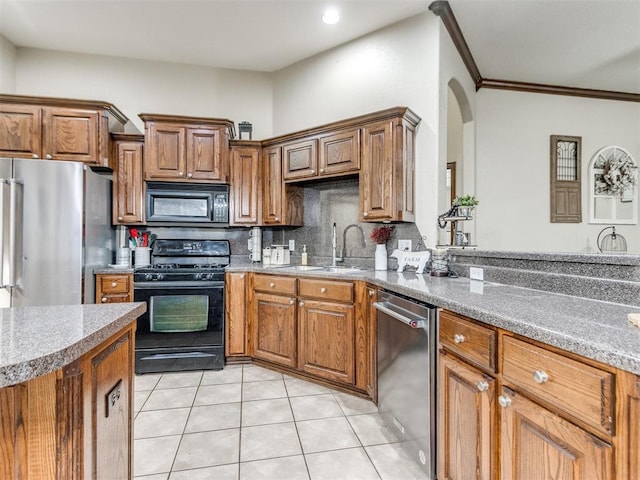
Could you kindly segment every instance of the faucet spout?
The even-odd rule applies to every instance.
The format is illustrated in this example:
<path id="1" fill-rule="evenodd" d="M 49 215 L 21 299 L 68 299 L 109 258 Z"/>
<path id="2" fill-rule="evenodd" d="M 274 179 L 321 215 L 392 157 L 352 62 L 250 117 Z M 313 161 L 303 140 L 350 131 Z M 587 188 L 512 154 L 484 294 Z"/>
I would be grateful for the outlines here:
<path id="1" fill-rule="evenodd" d="M 351 224 L 345 228 L 343 232 L 342 255 L 342 260 L 346 259 L 347 255 L 346 242 L 346 238 L 348 230 L 352 228 L 355 228 L 360 231 L 361 243 L 362 247 L 366 247 L 366 241 L 364 232 L 361 226 L 357 224 Z"/>
<path id="2" fill-rule="evenodd" d="M 342 258 L 338 258 L 337 255 L 337 231 L 336 224 L 334 221 L 332 231 L 332 265 L 333 267 L 337 266 L 337 262 L 342 260 Z"/>

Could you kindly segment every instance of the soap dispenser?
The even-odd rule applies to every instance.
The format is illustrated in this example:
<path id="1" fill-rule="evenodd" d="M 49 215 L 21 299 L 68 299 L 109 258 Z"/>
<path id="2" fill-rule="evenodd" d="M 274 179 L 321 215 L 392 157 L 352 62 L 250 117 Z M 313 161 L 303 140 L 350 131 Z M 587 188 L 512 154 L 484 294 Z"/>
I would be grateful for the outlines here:
<path id="1" fill-rule="evenodd" d="M 303 250 L 301 256 L 301 265 L 305 266 L 308 265 L 308 256 L 306 248 L 306 245 L 303 245 Z"/>

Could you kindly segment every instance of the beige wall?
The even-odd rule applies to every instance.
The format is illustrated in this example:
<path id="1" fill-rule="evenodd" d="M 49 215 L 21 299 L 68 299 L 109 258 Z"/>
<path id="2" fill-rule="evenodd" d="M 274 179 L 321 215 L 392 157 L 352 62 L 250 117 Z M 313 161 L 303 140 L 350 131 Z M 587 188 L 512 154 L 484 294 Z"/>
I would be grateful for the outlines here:
<path id="1" fill-rule="evenodd" d="M 248 121 L 254 125 L 254 138 L 265 138 L 272 135 L 272 82 L 268 74 L 258 72 L 240 71 L 161 62 L 88 55 L 33 49 L 18 49 L 16 90 L 17 94 L 52 96 L 103 100 L 114 104 L 128 116 L 136 129 L 143 132 L 143 124 L 138 117 L 138 113 L 158 113 L 227 118 L 235 122 Z"/>
<path id="2" fill-rule="evenodd" d="M 16 84 L 16 65 L 17 51 L 13 44 L 7 40 L 4 36 L 0 35 L 0 93 L 7 93 L 11 94 L 15 92 Z"/>
<path id="3" fill-rule="evenodd" d="M 636 161 L 640 163 L 640 103 L 482 89 L 477 94 L 477 193 L 480 203 L 476 213 L 477 240 L 481 248 L 497 250 L 595 252 L 597 233 L 607 225 L 590 225 L 587 174 L 590 161 L 597 150 L 605 146 L 614 145 L 626 148 Z M 549 222 L 550 210 L 549 188 L 550 170 L 550 134 L 582 136 L 582 224 L 553 224 Z M 615 230 L 626 237 L 630 253 L 640 253 L 640 228 L 636 225 L 619 225 Z"/>

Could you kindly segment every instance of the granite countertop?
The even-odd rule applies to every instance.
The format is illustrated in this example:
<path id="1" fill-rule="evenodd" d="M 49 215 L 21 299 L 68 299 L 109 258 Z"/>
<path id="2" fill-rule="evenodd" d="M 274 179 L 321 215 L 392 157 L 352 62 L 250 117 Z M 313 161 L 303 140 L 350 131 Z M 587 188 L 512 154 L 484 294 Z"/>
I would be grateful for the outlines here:
<path id="1" fill-rule="evenodd" d="M 129 274 L 134 272 L 134 267 L 121 268 L 123 267 L 112 267 L 106 266 L 104 267 L 98 267 L 94 268 L 93 273 L 96 274 Z"/>
<path id="2" fill-rule="evenodd" d="M 254 266 L 246 264 L 229 266 L 227 271 L 247 271 L 338 279 L 363 280 L 379 287 L 459 313 L 489 324 L 544 343 L 640 375 L 640 330 L 627 321 L 627 313 L 640 313 L 640 308 L 496 283 L 473 281 L 467 278 L 452 278 L 387 271 L 364 270 L 360 272 L 336 274 L 320 270 L 298 271 L 291 268 Z"/>
<path id="3" fill-rule="evenodd" d="M 43 306 L 8 308 L 0 308 L 0 387 L 15 385 L 57 370 L 71 363 L 134 321 L 146 311 L 146 303 L 135 303 L 71 305 L 65 306 Z"/>

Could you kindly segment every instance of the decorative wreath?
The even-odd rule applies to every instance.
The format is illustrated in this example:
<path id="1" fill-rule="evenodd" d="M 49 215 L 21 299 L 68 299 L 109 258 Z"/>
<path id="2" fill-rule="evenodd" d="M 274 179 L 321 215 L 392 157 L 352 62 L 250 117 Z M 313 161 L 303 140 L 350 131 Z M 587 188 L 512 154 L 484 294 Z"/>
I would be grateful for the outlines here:
<path id="1" fill-rule="evenodd" d="M 638 168 L 634 161 L 628 153 L 622 149 L 614 147 L 607 147 L 599 152 L 593 166 L 595 169 L 600 169 L 604 172 L 596 174 L 594 180 L 595 194 L 600 195 L 623 195 L 628 188 L 633 188 L 638 182 Z"/>

